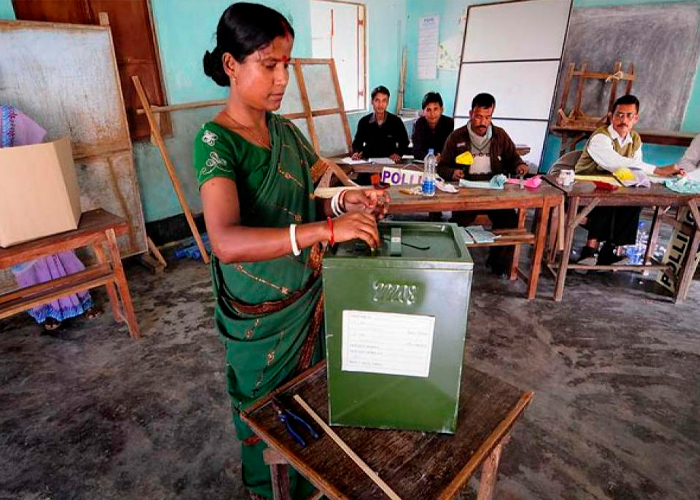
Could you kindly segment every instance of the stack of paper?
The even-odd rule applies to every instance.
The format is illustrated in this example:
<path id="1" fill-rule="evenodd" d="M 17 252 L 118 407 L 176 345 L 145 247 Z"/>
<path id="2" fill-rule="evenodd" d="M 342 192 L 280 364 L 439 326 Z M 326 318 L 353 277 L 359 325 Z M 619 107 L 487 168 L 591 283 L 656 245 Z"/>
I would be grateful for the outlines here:
<path id="1" fill-rule="evenodd" d="M 469 226 L 465 228 L 467 232 L 472 238 L 476 243 L 493 243 L 493 241 L 501 236 L 484 229 L 480 224 L 475 226 Z"/>

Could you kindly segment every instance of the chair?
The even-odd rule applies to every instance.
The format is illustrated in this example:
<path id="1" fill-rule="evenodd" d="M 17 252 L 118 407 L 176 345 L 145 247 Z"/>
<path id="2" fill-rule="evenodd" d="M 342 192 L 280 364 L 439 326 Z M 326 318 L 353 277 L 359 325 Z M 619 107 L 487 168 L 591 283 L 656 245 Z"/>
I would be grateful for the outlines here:
<path id="1" fill-rule="evenodd" d="M 573 170 L 575 166 L 583 152 L 583 150 L 574 150 L 566 153 L 557 159 L 548 170 L 545 175 L 551 175 L 549 174 L 558 175 L 558 171 L 565 170 Z"/>

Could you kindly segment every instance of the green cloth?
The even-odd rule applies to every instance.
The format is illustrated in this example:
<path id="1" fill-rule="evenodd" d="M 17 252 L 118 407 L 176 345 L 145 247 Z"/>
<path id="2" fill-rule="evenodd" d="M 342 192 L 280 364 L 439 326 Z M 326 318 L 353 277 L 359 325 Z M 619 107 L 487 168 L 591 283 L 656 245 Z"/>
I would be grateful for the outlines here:
<path id="1" fill-rule="evenodd" d="M 276 312 L 264 314 L 243 313 L 231 304 L 231 299 L 251 306 L 286 298 L 305 285 L 313 273 L 309 249 L 304 249 L 299 257 L 290 254 L 270 261 L 224 264 L 213 254 L 211 262 L 215 300 L 215 320 L 220 339 L 225 346 L 227 388 L 232 401 L 233 419 L 238 437 L 242 442 L 255 434 L 239 418 L 239 412 L 293 377 L 300 355 L 300 349 L 309 332 L 312 314 L 321 296 L 321 279 L 316 280 L 313 286 L 294 303 Z M 212 122 L 206 123 L 195 138 L 194 151 L 194 168 L 200 187 L 215 176 L 235 180 L 239 196 L 242 225 L 254 227 L 287 227 L 292 223 L 308 223 L 316 220 L 316 215 L 311 168 L 318 159 L 312 147 L 297 128 L 288 120 L 273 114 L 267 114 L 271 143 L 271 150 L 252 144 L 236 133 Z M 252 492 L 272 499 L 269 468 L 262 460 L 263 443 L 242 446 L 243 482 Z M 294 498 L 305 498 L 312 489 L 295 471 L 290 471 Z M 319 335 L 315 356 L 318 360 L 322 354 L 322 335 Z"/>
<path id="2" fill-rule="evenodd" d="M 610 172 L 600 167 L 593 159 L 588 152 L 588 144 L 593 137 L 598 134 L 602 134 L 611 137 L 610 133 L 607 126 L 602 126 L 595 130 L 588 140 L 578 161 L 575 166 L 575 174 L 580 175 L 610 174 Z M 612 140 L 613 148 L 618 154 L 627 158 L 633 158 L 635 153 L 642 145 L 642 139 L 636 131 L 631 131 L 630 136 L 633 142 L 627 144 L 623 147 L 619 144 L 617 140 Z"/>

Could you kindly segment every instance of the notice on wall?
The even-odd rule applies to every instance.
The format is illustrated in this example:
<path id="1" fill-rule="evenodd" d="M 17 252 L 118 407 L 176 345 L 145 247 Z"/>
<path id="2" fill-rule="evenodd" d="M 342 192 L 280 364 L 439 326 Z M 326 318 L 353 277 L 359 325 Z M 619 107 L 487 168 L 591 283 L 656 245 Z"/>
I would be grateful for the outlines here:
<path id="1" fill-rule="evenodd" d="M 427 16 L 419 19 L 418 42 L 418 80 L 437 79 L 438 46 L 439 38 L 439 16 Z"/>
<path id="2" fill-rule="evenodd" d="M 344 310 L 342 322 L 342 357 L 341 370 L 346 371 L 420 377 L 428 377 L 429 373 L 435 322 L 435 317 L 431 316 L 351 310 Z"/>

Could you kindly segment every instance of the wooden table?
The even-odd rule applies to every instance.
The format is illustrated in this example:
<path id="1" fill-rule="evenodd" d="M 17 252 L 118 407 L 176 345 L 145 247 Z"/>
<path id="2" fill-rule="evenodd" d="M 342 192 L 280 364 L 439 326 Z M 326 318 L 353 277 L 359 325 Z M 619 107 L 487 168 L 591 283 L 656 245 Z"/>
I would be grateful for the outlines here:
<path id="1" fill-rule="evenodd" d="M 667 268 L 668 266 L 654 260 L 652 254 L 658 235 L 660 223 L 665 222 L 675 226 L 680 223 L 660 212 L 662 207 L 689 207 L 695 221 L 700 220 L 698 205 L 700 201 L 700 194 L 683 194 L 672 191 L 660 184 L 652 184 L 650 188 L 621 187 L 614 191 L 595 189 L 594 183 L 577 181 L 573 186 L 565 188 L 557 184 L 552 176 L 547 176 L 546 181 L 561 190 L 567 196 L 568 206 L 565 224 L 563 252 L 557 270 L 554 269 L 554 256 L 550 256 L 548 264 L 556 276 L 554 301 L 562 301 L 567 270 L 572 269 L 624 270 L 642 271 Z M 595 207 L 613 207 L 616 206 L 654 207 L 655 211 L 643 264 L 638 265 L 612 266 L 593 265 L 589 266 L 569 263 L 575 230 Z M 686 300 L 694 269 L 693 258 L 688 257 L 682 265 L 681 278 L 676 287 L 675 302 Z M 700 229 L 696 223 L 692 233 L 690 245 L 687 256 L 695 256 L 700 246 Z"/>
<path id="2" fill-rule="evenodd" d="M 483 465 L 477 500 L 492 499 L 502 447 L 507 442 L 511 428 L 527 407 L 533 396 L 532 392 L 521 390 L 465 365 L 462 374 L 457 430 L 454 435 L 418 432 L 339 427 L 332 429 L 404 500 L 447 500 L 455 497 L 478 468 Z M 242 418 L 270 448 L 265 460 L 272 465 L 275 499 L 287 498 L 284 482 L 287 477 L 286 464 L 290 464 L 329 498 L 337 500 L 381 499 L 387 497 L 336 444 L 326 435 L 302 448 L 291 439 L 282 423 L 278 420 L 270 402 L 275 395 L 288 396 L 299 394 L 324 420 L 328 419 L 328 401 L 325 362 L 321 362 L 242 413 Z M 294 407 L 298 415 L 312 422 L 303 409 Z"/>
<path id="3" fill-rule="evenodd" d="M 472 247 L 489 246 L 515 246 L 511 280 L 519 276 L 527 282 L 527 299 L 535 298 L 546 241 L 547 229 L 552 210 L 562 206 L 564 197 L 561 190 L 544 183 L 537 189 L 520 189 L 517 185 L 507 184 L 504 190 L 461 188 L 458 193 L 451 194 L 438 191 L 434 197 L 425 197 L 402 194 L 396 186 L 389 190 L 391 198 L 389 212 L 394 214 L 403 213 L 451 211 L 482 211 L 504 209 L 517 209 L 519 218 L 518 227 L 514 229 L 498 230 L 492 231 L 502 236 L 492 243 L 474 244 L 467 245 Z M 522 244 L 533 244 L 532 266 L 529 277 L 517 268 L 520 249 Z M 536 228 L 534 234 L 524 229 L 526 209 L 536 209 Z"/>
<path id="4" fill-rule="evenodd" d="M 125 220 L 102 209 L 98 209 L 83 213 L 80 220 L 79 227 L 75 230 L 39 239 L 0 250 L 0 269 L 57 253 L 84 247 L 91 247 L 96 255 L 98 264 L 80 272 L 47 282 L 20 289 L 0 295 L 0 319 L 4 318 L 55 300 L 61 297 L 105 285 L 106 287 L 115 320 L 119 322 L 126 321 L 132 339 L 138 339 L 140 334 L 119 252 L 116 237 L 129 232 L 129 226 Z M 106 243 L 108 252 L 103 248 Z M 120 303 L 124 311 L 120 310 Z"/>

